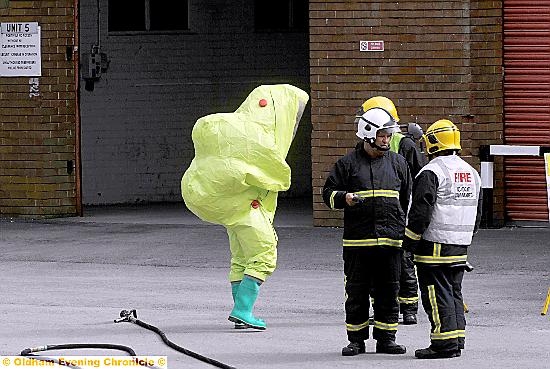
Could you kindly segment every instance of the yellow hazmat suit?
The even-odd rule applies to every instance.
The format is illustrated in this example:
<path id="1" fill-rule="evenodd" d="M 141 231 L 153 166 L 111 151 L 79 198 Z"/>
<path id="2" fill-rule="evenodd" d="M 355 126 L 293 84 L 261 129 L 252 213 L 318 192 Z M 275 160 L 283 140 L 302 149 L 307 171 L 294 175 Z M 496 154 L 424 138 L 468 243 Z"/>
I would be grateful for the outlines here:
<path id="1" fill-rule="evenodd" d="M 195 156 L 181 181 L 182 196 L 187 207 L 202 220 L 225 226 L 228 234 L 231 252 L 231 266 L 229 276 L 231 282 L 241 281 L 246 274 L 263 282 L 275 270 L 277 255 L 277 237 L 272 224 L 277 204 L 278 191 L 287 191 L 290 185 L 291 171 L 285 160 L 309 96 L 297 87 L 286 85 L 263 85 L 254 89 L 234 113 L 217 113 L 200 118 L 193 127 L 192 136 L 195 149 Z"/>

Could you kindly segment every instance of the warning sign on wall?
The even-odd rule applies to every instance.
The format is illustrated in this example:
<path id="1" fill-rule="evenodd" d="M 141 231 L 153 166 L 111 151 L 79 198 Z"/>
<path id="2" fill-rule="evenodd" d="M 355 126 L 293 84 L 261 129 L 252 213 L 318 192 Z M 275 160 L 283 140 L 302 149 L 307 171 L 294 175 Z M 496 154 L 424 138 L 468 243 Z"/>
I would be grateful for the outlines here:
<path id="1" fill-rule="evenodd" d="M 384 51 L 384 41 L 360 41 L 359 47 L 361 52 L 380 51 Z"/>
<path id="2" fill-rule="evenodd" d="M 40 27 L 37 22 L 29 22 L 17 23 L 0 23 L 0 77 L 31 76 L 41 76 L 41 68 Z"/>

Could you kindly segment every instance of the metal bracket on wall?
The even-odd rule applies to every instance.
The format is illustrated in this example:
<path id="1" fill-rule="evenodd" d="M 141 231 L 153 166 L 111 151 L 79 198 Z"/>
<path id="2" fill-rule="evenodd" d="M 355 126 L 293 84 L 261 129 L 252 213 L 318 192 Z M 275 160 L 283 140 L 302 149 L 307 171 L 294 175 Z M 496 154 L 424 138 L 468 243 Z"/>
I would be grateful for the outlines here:
<path id="1" fill-rule="evenodd" d="M 66 60 L 68 61 L 72 61 L 73 57 L 73 47 L 71 46 L 67 46 L 66 49 Z"/>
<path id="2" fill-rule="evenodd" d="M 81 71 L 82 77 L 85 81 L 85 89 L 89 91 L 93 91 L 95 82 L 99 81 L 101 74 L 106 72 L 108 68 L 110 61 L 109 61 L 106 53 L 100 52 L 100 47 L 97 45 L 92 45 L 90 53 L 83 53 L 81 63 L 82 64 Z"/>

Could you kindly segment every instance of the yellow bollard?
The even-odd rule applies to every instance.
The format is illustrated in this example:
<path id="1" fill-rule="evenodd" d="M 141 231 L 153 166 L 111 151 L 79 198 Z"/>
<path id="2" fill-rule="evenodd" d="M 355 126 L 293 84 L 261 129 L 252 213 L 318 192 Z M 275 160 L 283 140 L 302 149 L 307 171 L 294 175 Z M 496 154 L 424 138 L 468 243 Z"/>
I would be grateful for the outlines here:
<path id="1" fill-rule="evenodd" d="M 549 308 L 550 302 L 550 289 L 549 287 L 547 295 L 543 308 L 541 312 L 541 315 L 546 315 L 547 312 Z"/>

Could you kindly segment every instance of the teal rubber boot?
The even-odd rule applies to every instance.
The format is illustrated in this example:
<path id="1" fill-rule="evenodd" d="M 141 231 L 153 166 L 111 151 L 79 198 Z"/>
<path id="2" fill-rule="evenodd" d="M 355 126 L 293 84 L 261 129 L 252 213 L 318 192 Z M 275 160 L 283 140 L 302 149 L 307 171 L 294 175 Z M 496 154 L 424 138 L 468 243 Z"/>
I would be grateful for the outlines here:
<path id="1" fill-rule="evenodd" d="M 237 293 L 235 296 L 235 304 L 233 310 L 232 310 L 228 319 L 235 323 L 242 323 L 249 327 L 260 330 L 266 330 L 266 324 L 264 321 L 253 316 L 252 311 L 260 289 L 260 283 L 249 277 L 245 276 L 239 285 Z"/>
<path id="2" fill-rule="evenodd" d="M 231 282 L 232 292 L 233 302 L 235 302 L 235 298 L 238 292 L 241 281 L 236 281 L 238 282 Z"/>
<path id="3" fill-rule="evenodd" d="M 232 292 L 233 302 L 235 302 L 235 298 L 238 292 L 241 281 L 237 281 L 239 282 L 231 282 Z M 235 322 L 234 328 L 237 329 L 245 329 L 249 328 L 248 326 L 243 323 L 239 322 Z"/>

